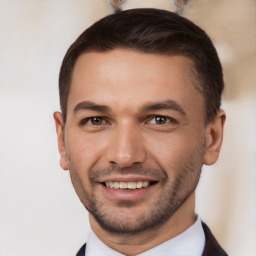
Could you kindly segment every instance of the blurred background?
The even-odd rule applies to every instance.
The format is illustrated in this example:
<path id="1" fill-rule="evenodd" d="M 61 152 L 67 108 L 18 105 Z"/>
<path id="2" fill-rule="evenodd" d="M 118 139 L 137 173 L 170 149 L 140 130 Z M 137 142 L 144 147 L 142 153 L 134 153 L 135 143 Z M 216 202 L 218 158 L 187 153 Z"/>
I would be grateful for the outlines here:
<path id="1" fill-rule="evenodd" d="M 58 91 L 58 73 L 61 62 L 67 49 L 80 33 L 97 20 L 115 11 L 108 0 L 0 0 L 0 256 L 67 256 L 74 255 L 80 246 L 85 242 L 89 228 L 86 212 L 73 190 L 68 173 L 61 170 L 59 160 L 52 112 L 59 110 Z M 171 0 L 126 0 L 121 8 L 126 9 L 141 7 L 153 7 L 175 11 L 188 18 L 206 30 L 215 44 L 224 68 L 226 87 L 223 99 L 223 107 L 227 114 L 224 143 L 219 161 L 213 166 L 203 168 L 202 176 L 197 192 L 197 211 L 201 217 L 211 228 L 214 234 L 230 256 L 256 256 L 256 71 L 256 0 L 189 0 L 182 8 L 182 1 L 177 1 L 178 9 Z M 112 3 L 117 5 L 117 0 Z"/>

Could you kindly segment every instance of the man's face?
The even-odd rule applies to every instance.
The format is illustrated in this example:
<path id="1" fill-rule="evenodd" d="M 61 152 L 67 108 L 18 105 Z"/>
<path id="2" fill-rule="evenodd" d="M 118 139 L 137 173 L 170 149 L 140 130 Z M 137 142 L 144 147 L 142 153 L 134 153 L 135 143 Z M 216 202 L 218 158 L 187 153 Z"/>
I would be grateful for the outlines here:
<path id="1" fill-rule="evenodd" d="M 164 56 L 140 53 L 126 50 L 117 49 L 102 53 L 96 52 L 86 53 L 80 56 L 75 66 L 72 77 L 71 88 L 68 98 L 67 120 L 64 126 L 64 146 L 61 163 L 62 167 L 70 170 L 71 179 L 79 198 L 97 222 L 105 229 L 111 232 L 126 233 L 140 232 L 163 224 L 183 205 L 184 201 L 189 200 L 197 185 L 205 155 L 205 137 L 204 102 L 201 93 L 196 89 L 195 80 L 192 74 L 192 64 L 187 58 L 180 56 Z"/>

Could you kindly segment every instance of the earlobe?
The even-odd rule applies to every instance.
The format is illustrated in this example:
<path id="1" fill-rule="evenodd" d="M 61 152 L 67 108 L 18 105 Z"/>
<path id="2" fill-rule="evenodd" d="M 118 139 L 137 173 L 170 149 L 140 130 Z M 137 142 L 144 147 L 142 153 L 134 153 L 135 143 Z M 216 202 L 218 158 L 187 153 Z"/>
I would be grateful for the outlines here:
<path id="1" fill-rule="evenodd" d="M 66 150 L 64 135 L 64 124 L 62 114 L 59 112 L 55 112 L 53 116 L 54 116 L 55 123 L 57 136 L 59 153 L 60 153 L 60 166 L 61 166 L 63 170 L 68 170 L 68 164 Z"/>
<path id="2" fill-rule="evenodd" d="M 224 126 L 226 118 L 225 112 L 222 110 L 220 110 L 213 121 L 207 125 L 206 132 L 206 148 L 204 158 L 204 164 L 208 165 L 212 165 L 213 164 L 217 161 L 221 147 L 223 139 L 223 134 Z"/>

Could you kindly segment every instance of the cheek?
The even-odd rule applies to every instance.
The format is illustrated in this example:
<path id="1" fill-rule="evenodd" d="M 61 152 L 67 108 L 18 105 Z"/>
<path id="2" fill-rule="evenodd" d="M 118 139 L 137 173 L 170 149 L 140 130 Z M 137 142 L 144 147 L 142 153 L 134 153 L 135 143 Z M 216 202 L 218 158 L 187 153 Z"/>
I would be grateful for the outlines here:
<path id="1" fill-rule="evenodd" d="M 199 136 L 192 136 L 181 134 L 171 134 L 161 137 L 156 138 L 148 140 L 148 147 L 150 150 L 151 157 L 167 172 L 168 176 L 176 172 L 177 172 L 197 155 L 198 155 L 198 151 L 202 148 L 202 138 Z"/>
<path id="2" fill-rule="evenodd" d="M 74 166 L 77 171 L 83 170 L 84 171 L 90 169 L 101 157 L 105 146 L 104 146 L 100 137 L 98 134 L 92 134 L 88 135 L 82 132 L 76 132 L 78 133 L 72 132 L 69 133 L 71 134 L 67 134 L 66 139 L 66 144 L 68 157 Z"/>
<path id="3" fill-rule="evenodd" d="M 67 144 L 66 142 L 67 152 L 68 162 L 71 179 L 74 187 L 81 200 L 84 198 L 83 193 L 85 193 L 85 187 L 87 191 L 90 186 L 89 177 L 89 173 L 92 166 L 95 160 L 95 150 L 93 150 L 91 145 L 84 140 L 84 138 L 80 136 L 76 136 L 72 135 L 72 136 L 68 137 Z"/>

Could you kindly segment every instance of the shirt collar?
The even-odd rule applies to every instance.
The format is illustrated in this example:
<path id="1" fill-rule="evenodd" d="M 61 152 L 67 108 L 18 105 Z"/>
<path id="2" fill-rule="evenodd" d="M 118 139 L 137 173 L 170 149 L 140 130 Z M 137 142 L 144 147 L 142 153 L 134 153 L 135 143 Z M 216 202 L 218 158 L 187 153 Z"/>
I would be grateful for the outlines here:
<path id="1" fill-rule="evenodd" d="M 201 222 L 201 220 L 198 216 L 196 222 L 182 233 L 169 240 L 138 255 L 139 256 L 150 256 L 154 255 L 169 256 L 177 256 L 175 255 L 184 256 L 191 256 L 202 255 L 204 247 L 205 241 L 205 237 Z M 91 231 L 88 239 L 86 245 L 86 256 L 97 256 L 101 255 L 108 256 L 124 256 L 124 255 L 112 249 L 106 245 L 97 237 L 93 231 Z"/>

